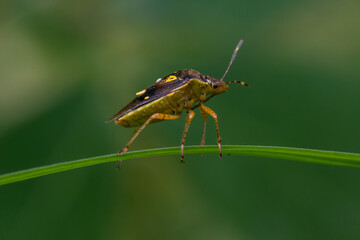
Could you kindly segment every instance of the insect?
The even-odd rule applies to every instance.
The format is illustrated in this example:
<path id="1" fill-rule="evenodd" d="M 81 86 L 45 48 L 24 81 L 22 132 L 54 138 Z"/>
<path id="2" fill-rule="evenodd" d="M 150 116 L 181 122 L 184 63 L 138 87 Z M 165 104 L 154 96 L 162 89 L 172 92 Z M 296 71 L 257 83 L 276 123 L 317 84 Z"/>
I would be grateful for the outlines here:
<path id="1" fill-rule="evenodd" d="M 207 114 L 214 118 L 215 122 L 219 152 L 219 157 L 222 158 L 221 141 L 219 130 L 217 114 L 212 110 L 203 104 L 213 97 L 226 91 L 230 83 L 238 83 L 244 86 L 248 87 L 247 83 L 240 81 L 231 81 L 225 82 L 223 81 L 231 66 L 244 40 L 240 40 L 234 51 L 229 64 L 224 74 L 220 80 L 210 76 L 203 75 L 192 69 L 184 69 L 170 74 L 163 78 L 157 79 L 155 84 L 137 93 L 135 99 L 113 116 L 105 122 L 109 122 L 113 120 L 118 125 L 126 127 L 136 127 L 135 131 L 125 147 L 118 154 L 126 153 L 133 142 L 148 124 L 160 121 L 179 119 L 184 109 L 189 113 L 185 120 L 185 125 L 181 141 L 181 162 L 184 162 L 184 149 L 185 139 L 191 122 L 195 115 L 193 110 L 198 107 L 204 120 L 202 134 L 201 145 L 205 145 L 205 135 L 207 118 Z M 120 165 L 120 160 L 118 166 Z"/>

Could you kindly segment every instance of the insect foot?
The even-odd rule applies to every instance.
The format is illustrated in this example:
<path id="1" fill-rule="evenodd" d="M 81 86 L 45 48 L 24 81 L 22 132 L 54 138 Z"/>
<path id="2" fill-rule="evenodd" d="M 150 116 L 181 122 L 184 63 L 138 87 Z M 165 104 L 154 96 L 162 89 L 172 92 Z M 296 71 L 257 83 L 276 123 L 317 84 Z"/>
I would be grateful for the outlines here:
<path id="1" fill-rule="evenodd" d="M 181 145 L 181 156 L 180 163 L 184 163 L 184 145 Z"/>
<path id="2" fill-rule="evenodd" d="M 219 153 L 219 158 L 222 158 L 222 152 L 221 143 L 221 139 L 220 137 L 218 141 Z"/>
<path id="3" fill-rule="evenodd" d="M 126 147 L 124 148 L 118 152 L 119 155 L 123 155 L 122 154 L 127 152 L 129 148 Z"/>
<path id="4" fill-rule="evenodd" d="M 117 168 L 120 169 L 121 164 L 123 160 L 119 160 L 117 164 Z"/>

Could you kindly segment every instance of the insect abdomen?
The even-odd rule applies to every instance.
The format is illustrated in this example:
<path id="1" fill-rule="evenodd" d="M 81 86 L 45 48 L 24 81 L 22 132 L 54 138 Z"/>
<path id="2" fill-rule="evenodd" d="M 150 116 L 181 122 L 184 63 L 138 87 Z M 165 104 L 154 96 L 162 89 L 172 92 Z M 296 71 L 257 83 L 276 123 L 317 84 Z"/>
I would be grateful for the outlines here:
<path id="1" fill-rule="evenodd" d="M 160 113 L 171 114 L 174 112 L 169 108 L 169 104 L 167 100 L 165 98 L 167 97 L 162 97 L 141 107 L 134 110 L 117 119 L 115 119 L 116 124 L 126 127 L 136 127 L 141 125 L 145 123 L 148 118 L 155 113 Z"/>
<path id="2" fill-rule="evenodd" d="M 155 113 L 174 114 L 181 114 L 184 108 L 190 108 L 198 99 L 194 94 L 190 85 L 187 84 L 164 96 L 158 99 L 144 105 L 134 110 L 129 112 L 121 117 L 115 119 L 116 124 L 126 127 L 136 127 L 141 125 L 145 123 L 148 118 Z"/>

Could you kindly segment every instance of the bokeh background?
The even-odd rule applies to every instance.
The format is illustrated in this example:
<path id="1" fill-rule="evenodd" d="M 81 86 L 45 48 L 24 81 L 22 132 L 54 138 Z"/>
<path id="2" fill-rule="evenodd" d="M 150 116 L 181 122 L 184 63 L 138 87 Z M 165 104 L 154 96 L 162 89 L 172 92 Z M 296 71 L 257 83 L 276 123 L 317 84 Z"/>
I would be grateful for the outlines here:
<path id="1" fill-rule="evenodd" d="M 193 68 L 207 75 L 222 77 L 237 41 L 244 38 L 244 44 L 228 75 L 227 80 L 243 80 L 251 85 L 250 90 L 233 84 L 226 94 L 220 95 L 206 104 L 218 113 L 223 144 L 271 145 L 353 152 L 360 152 L 360 13 L 360 2 L 356 0 L 274 1 L 192 1 L 141 1 L 73 1 L 17 0 L 0 2 L 0 174 L 43 165 L 118 152 L 126 143 L 133 130 L 103 122 L 133 99 L 135 93 L 153 84 L 156 79 L 183 68 Z M 360 239 L 360 169 L 311 164 L 274 159 L 237 156 L 208 156 L 186 155 L 186 164 L 180 165 L 178 156 L 146 158 L 126 161 L 119 172 L 114 162 L 52 175 L 0 187 L 0 239 Z M 148 127 L 132 146 L 132 150 L 180 145 L 184 116 L 179 120 L 154 124 Z M 200 144 L 202 122 L 201 113 L 197 112 L 188 134 L 187 145 Z M 207 144 L 216 144 L 216 135 L 213 121 L 209 118 Z"/>

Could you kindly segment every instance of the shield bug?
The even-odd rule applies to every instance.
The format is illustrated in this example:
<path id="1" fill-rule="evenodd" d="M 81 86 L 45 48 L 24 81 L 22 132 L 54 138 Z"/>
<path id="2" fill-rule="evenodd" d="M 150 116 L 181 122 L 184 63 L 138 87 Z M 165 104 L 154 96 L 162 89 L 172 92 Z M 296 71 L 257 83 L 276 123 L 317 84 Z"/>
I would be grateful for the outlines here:
<path id="1" fill-rule="evenodd" d="M 157 79 L 155 84 L 137 93 L 135 99 L 105 122 L 114 120 L 116 124 L 126 127 L 136 127 L 135 131 L 125 147 L 118 154 L 126 153 L 135 139 L 144 129 L 148 124 L 160 121 L 179 119 L 184 109 L 186 110 L 188 114 L 185 120 L 185 125 L 181 141 L 181 162 L 184 162 L 184 145 L 189 126 L 192 120 L 195 115 L 193 110 L 199 107 L 200 112 L 204 120 L 202 135 L 201 145 L 205 145 L 205 137 L 207 114 L 214 118 L 215 122 L 219 152 L 219 156 L 222 157 L 221 144 L 221 140 L 219 130 L 217 114 L 212 110 L 203 104 L 214 96 L 227 91 L 229 83 L 238 83 L 244 86 L 248 87 L 247 83 L 240 81 L 231 81 L 225 82 L 223 81 L 230 68 L 243 41 L 244 40 L 240 40 L 234 51 L 229 64 L 224 74 L 220 80 L 210 76 L 203 75 L 192 69 L 184 69 L 170 74 L 162 78 Z"/>

